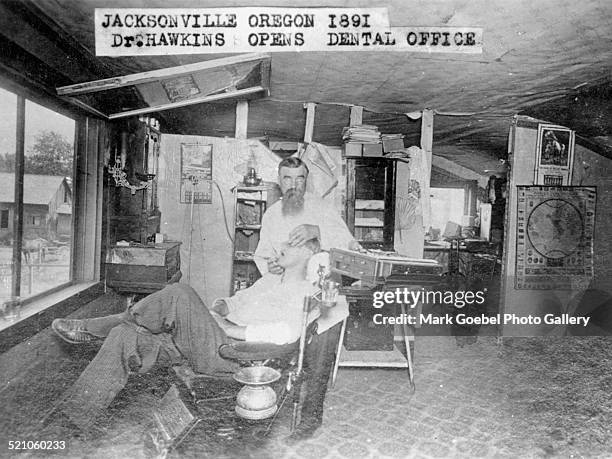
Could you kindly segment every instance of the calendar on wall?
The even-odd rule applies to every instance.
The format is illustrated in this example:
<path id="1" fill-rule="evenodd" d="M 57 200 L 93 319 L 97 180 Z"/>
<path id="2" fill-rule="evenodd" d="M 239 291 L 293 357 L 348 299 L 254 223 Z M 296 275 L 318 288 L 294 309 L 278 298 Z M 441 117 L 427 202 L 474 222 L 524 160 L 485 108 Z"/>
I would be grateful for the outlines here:
<path id="1" fill-rule="evenodd" d="M 553 186 L 571 185 L 574 154 L 575 132 L 567 128 L 560 126 L 544 124 L 539 124 L 536 148 L 536 167 L 534 181 L 535 184 Z"/>
<path id="2" fill-rule="evenodd" d="M 595 220 L 596 187 L 517 186 L 518 209 L 516 253 L 516 271 L 515 288 L 520 289 L 569 289 L 586 288 L 593 276 L 593 240 Z"/>
<path id="3" fill-rule="evenodd" d="M 212 145 L 208 144 L 181 144 L 181 168 L 180 203 L 207 204 L 212 204 Z"/>

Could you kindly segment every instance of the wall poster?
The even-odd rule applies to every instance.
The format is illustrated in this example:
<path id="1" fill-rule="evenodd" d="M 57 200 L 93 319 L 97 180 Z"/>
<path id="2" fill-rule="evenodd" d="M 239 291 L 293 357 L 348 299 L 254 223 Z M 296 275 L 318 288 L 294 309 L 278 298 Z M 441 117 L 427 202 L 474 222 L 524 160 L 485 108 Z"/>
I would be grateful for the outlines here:
<path id="1" fill-rule="evenodd" d="M 543 124 L 539 124 L 536 151 L 536 167 L 534 183 L 538 185 L 558 186 L 565 185 L 571 185 L 575 135 L 574 131 L 564 127 L 553 125 Z"/>
<path id="2" fill-rule="evenodd" d="M 181 170 L 180 203 L 188 203 L 199 204 L 212 204 L 212 145 L 198 144 L 187 144 L 183 143 L 181 146 Z"/>
<path id="3" fill-rule="evenodd" d="M 593 275 L 593 239 L 595 218 L 596 188 L 592 187 L 517 186 L 518 205 L 515 289 L 572 289 L 586 288 Z"/>

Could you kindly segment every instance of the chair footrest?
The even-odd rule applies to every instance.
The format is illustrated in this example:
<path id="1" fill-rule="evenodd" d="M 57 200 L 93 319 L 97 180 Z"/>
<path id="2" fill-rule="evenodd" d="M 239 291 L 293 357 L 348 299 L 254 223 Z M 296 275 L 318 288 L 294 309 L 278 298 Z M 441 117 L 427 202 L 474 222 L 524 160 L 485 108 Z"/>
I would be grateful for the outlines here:
<path id="1" fill-rule="evenodd" d="M 279 345 L 262 342 L 240 342 L 220 346 L 219 351 L 220 356 L 226 359 L 245 361 L 262 361 L 272 359 L 284 358 L 289 356 L 297 350 L 299 343 L 297 342 L 283 345 Z"/>

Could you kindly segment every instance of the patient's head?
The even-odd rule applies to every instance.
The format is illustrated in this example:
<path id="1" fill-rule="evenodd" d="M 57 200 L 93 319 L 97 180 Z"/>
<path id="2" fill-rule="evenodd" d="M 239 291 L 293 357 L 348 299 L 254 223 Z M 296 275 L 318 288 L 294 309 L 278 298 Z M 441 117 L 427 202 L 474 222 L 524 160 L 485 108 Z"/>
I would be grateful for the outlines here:
<path id="1" fill-rule="evenodd" d="M 312 255 L 320 251 L 320 243 L 318 238 L 314 238 L 307 241 L 303 244 L 299 246 L 292 246 L 287 242 L 283 243 L 281 248 L 280 255 L 277 261 L 279 265 L 286 269 L 294 267 L 305 266 Z"/>

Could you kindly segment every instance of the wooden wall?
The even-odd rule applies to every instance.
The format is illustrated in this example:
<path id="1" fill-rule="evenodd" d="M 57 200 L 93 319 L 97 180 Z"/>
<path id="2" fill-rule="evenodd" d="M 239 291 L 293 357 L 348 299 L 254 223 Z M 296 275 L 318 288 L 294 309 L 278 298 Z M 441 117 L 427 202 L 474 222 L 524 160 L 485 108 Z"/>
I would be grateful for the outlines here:
<path id="1" fill-rule="evenodd" d="M 573 185 L 597 186 L 597 194 L 594 247 L 594 266 L 595 276 L 590 287 L 604 290 L 612 294 L 612 264 L 610 260 L 612 253 L 612 238 L 610 234 L 612 230 L 612 159 L 607 158 L 577 144 L 575 150 L 575 156 L 573 178 Z"/>
<path id="2" fill-rule="evenodd" d="M 280 159 L 257 141 L 241 140 L 226 138 L 162 134 L 158 182 L 158 193 L 161 216 L 161 231 L 171 240 L 181 241 L 181 270 L 183 274 L 182 282 L 191 285 L 208 304 L 216 298 L 228 295 L 230 286 L 232 251 L 232 241 L 227 233 L 224 221 L 226 219 L 232 238 L 234 213 L 232 188 L 242 179 L 246 169 L 246 163 L 252 150 L 256 154 L 258 174 L 266 181 L 276 182 L 276 168 Z M 180 203 L 181 143 L 212 144 L 213 158 L 213 178 L 220 188 L 213 185 L 213 195 L 212 204 L 193 204 L 193 217 L 190 204 Z"/>
<path id="3" fill-rule="evenodd" d="M 540 315 L 548 313 L 559 314 L 568 311 L 582 292 L 577 290 L 517 290 L 514 286 L 516 261 L 517 223 L 517 185 L 533 185 L 536 157 L 537 121 L 519 116 L 510 137 L 512 151 L 510 156 L 511 172 L 508 191 L 504 253 L 504 265 L 502 295 L 504 313 L 513 313 L 519 316 Z M 612 253 L 612 241 L 609 234 L 612 223 L 612 206 L 610 198 L 612 191 L 612 161 L 577 144 L 575 149 L 573 185 L 597 186 L 597 202 L 594 241 L 594 268 L 595 276 L 589 288 L 599 288 L 612 293 L 612 267 L 609 262 L 609 258 Z M 563 333 L 563 329 L 550 325 L 505 325 L 502 332 L 506 336 L 534 336 Z"/>

